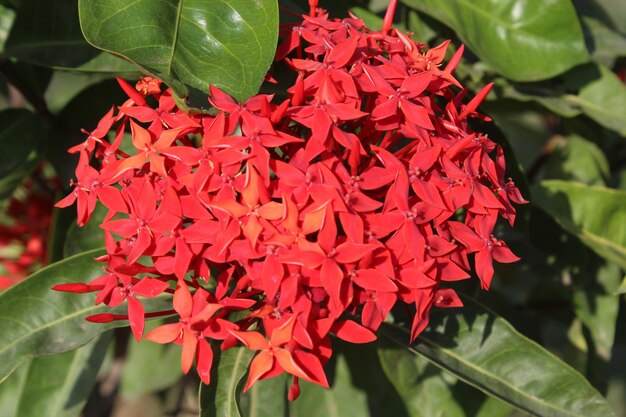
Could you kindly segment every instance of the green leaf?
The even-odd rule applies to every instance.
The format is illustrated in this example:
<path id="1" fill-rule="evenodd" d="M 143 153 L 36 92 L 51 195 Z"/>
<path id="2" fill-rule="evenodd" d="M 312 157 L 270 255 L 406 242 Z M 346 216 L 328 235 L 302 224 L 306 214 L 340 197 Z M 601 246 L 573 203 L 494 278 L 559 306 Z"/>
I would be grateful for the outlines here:
<path id="1" fill-rule="evenodd" d="M 359 345 L 347 343 L 339 340 L 333 340 L 333 357 L 324 367 L 329 380 L 330 389 L 326 389 L 321 386 L 301 381 L 301 395 L 297 400 L 289 404 L 290 417 L 372 417 L 385 416 L 406 417 L 413 416 L 409 411 L 394 386 L 385 373 L 377 355 L 377 343 Z"/>
<path id="2" fill-rule="evenodd" d="M 619 309 L 619 298 L 614 295 L 618 288 L 623 274 L 617 265 L 608 263 L 596 265 L 592 262 L 586 272 L 590 275 L 587 282 L 580 285 L 576 285 L 572 300 L 575 313 L 588 330 L 593 341 L 593 349 L 601 359 L 608 363 L 611 356 L 611 351 L 615 338 L 615 330 Z"/>
<path id="3" fill-rule="evenodd" d="M 535 105 L 517 102 L 509 99 L 496 99 L 498 100 L 484 102 L 481 106 L 488 115 L 493 118 L 495 122 L 500 128 L 511 145 L 515 155 L 521 165 L 527 169 L 531 167 L 545 143 L 550 139 L 552 133 L 545 124 L 545 114 L 540 111 L 544 110 Z"/>
<path id="4" fill-rule="evenodd" d="M 5 46 L 5 54 L 18 59 L 22 61 L 47 67 L 93 73 L 109 73 L 130 75 L 138 73 L 137 69 L 131 64 L 119 58 L 99 51 L 87 43 L 81 33 L 78 17 L 77 0 L 57 0 L 53 2 L 45 0 L 22 0 L 16 18 Z"/>
<path id="5" fill-rule="evenodd" d="M 30 362 L 25 362 L 3 381 L 0 384 L 0 415 L 5 416 L 13 416 L 16 414 L 18 403 L 20 398 L 20 394 L 23 389 L 30 364 Z"/>
<path id="6" fill-rule="evenodd" d="M 624 277 L 621 283 L 615 293 L 618 294 L 622 294 L 626 293 L 626 277 Z"/>
<path id="7" fill-rule="evenodd" d="M 605 127 L 614 130 L 623 136 L 626 136 L 626 86 L 618 79 L 616 75 L 607 68 L 601 65 L 594 64 L 590 64 L 580 69 L 584 72 L 593 74 L 593 79 L 591 80 L 582 87 L 577 95 L 565 95 L 566 100 L 574 105 L 579 106 L 582 112 Z"/>
<path id="8" fill-rule="evenodd" d="M 415 344 L 408 344 L 409 330 L 389 324 L 384 325 L 383 334 L 415 354 L 421 355 L 458 378 L 503 401 L 532 414 L 545 417 L 578 416 L 611 417 L 615 416 L 606 401 L 589 383 L 583 376 L 539 345 L 519 333 L 505 320 L 468 297 L 464 297 L 465 307 L 457 310 L 439 309 L 431 311 L 431 324 L 418 338 Z"/>
<path id="9" fill-rule="evenodd" d="M 42 416 L 46 415 L 58 417 L 74 417 L 79 415 L 87 400 L 96 381 L 96 377 L 104 358 L 108 346 L 111 340 L 111 333 L 107 332 L 81 348 L 55 355 L 35 358 L 30 364 L 24 385 L 19 397 L 18 407 L 14 416 L 19 417 Z"/>
<path id="10" fill-rule="evenodd" d="M 74 349 L 85 344 L 102 332 L 114 327 L 127 326 L 127 322 L 119 321 L 103 324 L 90 323 L 84 320 L 86 316 L 105 312 L 126 313 L 126 305 L 113 309 L 103 305 L 95 306 L 93 295 L 84 295 L 52 291 L 51 286 L 68 282 L 87 282 L 102 274 L 101 265 L 92 259 L 102 254 L 102 250 L 95 250 L 71 257 L 42 269 L 0 294 L 0 321 L 6 324 L 0 334 L 0 381 L 4 380 L 19 364 L 34 357 L 59 353 Z M 172 302 L 164 298 L 147 299 L 144 305 L 147 312 L 166 307 Z"/>
<path id="11" fill-rule="evenodd" d="M 182 375 L 182 371 L 180 365 L 181 349 L 180 345 L 172 344 L 158 344 L 145 340 L 138 343 L 132 336 L 129 341 L 128 352 L 120 384 L 120 392 L 123 397 L 131 401 L 136 399 L 142 395 L 166 389 L 174 385 Z M 164 324 L 165 320 L 154 320 L 146 323 L 146 333 L 158 326 Z M 156 362 L 160 366 L 155 366 Z"/>
<path id="12" fill-rule="evenodd" d="M 45 130 L 45 125 L 38 115 L 22 109 L 7 109 L 0 112 L 0 200 L 9 197 L 24 178 L 36 165 L 38 161 L 38 149 Z"/>
<path id="13" fill-rule="evenodd" d="M 265 380 L 257 381 L 249 391 L 239 396 L 239 407 L 242 416 L 249 417 L 280 417 L 285 416 L 288 409 L 287 390 L 288 379 L 286 373 L 279 376 Z M 246 383 L 242 378 L 240 384 Z"/>
<path id="14" fill-rule="evenodd" d="M 104 231 L 100 226 L 109 210 L 103 204 L 98 203 L 88 223 L 80 228 L 74 221 L 68 228 L 63 249 L 64 256 L 66 257 L 78 254 L 82 252 L 99 248 L 105 243 Z"/>
<path id="15" fill-rule="evenodd" d="M 589 60 L 581 27 L 574 8 L 569 0 L 531 0 L 523 2 L 512 0 L 451 0 L 447 1 L 431 0 L 401 0 L 407 5 L 423 12 L 451 27 L 459 37 L 478 57 L 504 76 L 517 81 L 532 81 L 550 78 Z"/>
<path id="16" fill-rule="evenodd" d="M 389 381 L 391 381 L 402 398 L 409 411 L 409 415 L 413 417 L 434 417 L 438 416 L 455 417 L 465 417 L 465 413 L 453 396 L 453 390 L 456 380 L 432 364 L 423 357 L 415 355 L 388 342 L 380 341 L 378 349 L 378 355 L 382 366 Z"/>
<path id="17" fill-rule="evenodd" d="M 312 384 L 301 380 L 301 393 L 299 398 L 290 404 L 290 417 L 373 417 L 368 408 L 368 393 L 355 386 L 357 381 L 352 378 L 346 356 L 338 354 L 335 361 L 334 374 L 330 389 L 326 389 L 318 385 Z"/>
<path id="18" fill-rule="evenodd" d="M 592 60 L 608 67 L 612 67 L 617 59 L 622 56 L 626 56 L 626 36 L 611 29 L 604 24 L 599 20 L 595 18 L 587 16 L 582 16 L 582 24 L 590 51 Z"/>
<path id="19" fill-rule="evenodd" d="M 626 3 L 621 0 L 574 0 L 573 2 L 580 15 L 591 16 L 600 20 L 608 26 L 626 35 L 626 19 L 623 18 L 626 16 Z"/>
<path id="20" fill-rule="evenodd" d="M 594 143 L 578 135 L 570 135 L 566 137 L 553 138 L 551 144 L 553 151 L 549 156 L 545 164 L 544 178 L 548 179 L 561 179 L 577 181 L 592 185 L 605 185 L 610 175 L 610 167 L 604 152 Z"/>
<path id="21" fill-rule="evenodd" d="M 15 12 L 11 9 L 4 6 L 0 6 L 0 52 L 4 51 L 4 46 L 8 37 L 9 31 L 12 25 L 15 18 Z"/>
<path id="22" fill-rule="evenodd" d="M 231 348 L 225 351 L 219 351 L 219 345 L 215 344 L 213 346 L 214 355 L 213 368 L 211 374 L 211 382 L 209 385 L 201 384 L 199 396 L 200 398 L 200 417 L 242 417 L 237 403 L 237 399 L 241 391 L 239 383 L 248 370 L 248 366 L 254 354 L 254 352 L 242 346 Z"/>
<path id="23" fill-rule="evenodd" d="M 626 86 L 607 67 L 594 63 L 590 63 L 575 68 L 556 78 L 547 82 L 519 84 L 504 87 L 503 92 L 506 97 L 524 101 L 534 100 L 550 110 L 564 117 L 574 117 L 583 113 L 603 126 L 626 136 Z"/>
<path id="24" fill-rule="evenodd" d="M 257 93 L 267 70 L 273 59 L 278 33 L 278 9 L 276 0 L 233 0 L 226 2 L 219 0 L 138 0 L 130 3 L 126 0 L 78 0 L 81 26 L 85 37 L 95 47 L 123 57 L 161 78 L 181 96 L 189 96 L 187 86 L 208 94 L 209 85 L 216 85 L 241 101 Z"/>
<path id="25" fill-rule="evenodd" d="M 626 210 L 626 192 L 603 187 L 591 186 L 576 182 L 557 180 L 546 180 L 532 187 L 533 202 L 557 221 L 565 230 L 579 238 L 586 245 L 599 255 L 626 268 Z"/>

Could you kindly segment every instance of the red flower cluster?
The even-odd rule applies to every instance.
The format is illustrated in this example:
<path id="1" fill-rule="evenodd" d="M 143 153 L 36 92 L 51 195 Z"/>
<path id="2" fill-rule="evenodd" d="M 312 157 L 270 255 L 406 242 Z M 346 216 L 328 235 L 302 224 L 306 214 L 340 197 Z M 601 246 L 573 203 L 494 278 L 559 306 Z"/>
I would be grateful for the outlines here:
<path id="1" fill-rule="evenodd" d="M 18 189 L 14 195 L 7 203 L 7 207 L 4 213 L 7 217 L 0 224 L 0 290 L 5 289 L 20 281 L 35 271 L 37 267 L 45 266 L 47 262 L 46 242 L 50 225 L 54 201 L 52 196 L 60 187 L 59 181 L 55 178 L 46 177 L 42 168 L 38 168 Z M 50 189 L 42 189 L 42 184 Z M 35 177 L 40 181 L 35 181 Z"/>
<path id="2" fill-rule="evenodd" d="M 141 300 L 166 292 L 173 294 L 173 309 L 149 315 L 176 314 L 180 321 L 153 329 L 145 338 L 157 342 L 183 344 L 182 367 L 186 373 L 194 362 L 202 381 L 209 383 L 212 354 L 209 340 L 220 340 L 224 350 L 241 343 L 258 353 L 251 363 L 246 390 L 257 381 L 286 372 L 295 377 L 289 398 L 297 398 L 299 378 L 328 387 L 323 367 L 332 354 L 331 335 L 359 344 L 376 340 L 376 331 L 397 301 L 413 307 L 412 340 L 427 326 L 430 308 L 462 306 L 455 292 L 442 283 L 470 278 L 472 254 L 483 289 L 488 289 L 493 273 L 492 261 L 512 262 L 518 259 L 492 232 L 498 215 L 513 223 L 516 211 L 510 202 L 525 203 L 512 181 L 506 179 L 503 151 L 485 136 L 468 129 L 467 118 L 484 117 L 475 112 L 491 86 L 464 105 L 465 91 L 452 74 L 462 55 L 461 47 L 442 68 L 448 42 L 431 49 L 396 30 L 371 31 L 358 18 L 332 19 L 316 7 L 299 25 L 286 26 L 275 60 L 284 62 L 297 76 L 283 98 L 260 94 L 240 104 L 214 86 L 209 100 L 218 113 L 189 115 L 176 108 L 170 89 L 162 92 L 157 79 L 143 78 L 135 89 L 119 80 L 130 100 L 106 115 L 84 143 L 69 151 L 81 154 L 74 191 L 57 205 L 64 207 L 78 201 L 78 224 L 86 223 L 98 200 L 110 211 L 101 226 L 106 233 L 106 273 L 89 284 L 62 284 L 56 289 L 78 292 L 99 291 L 95 301 L 113 306 L 127 302 L 129 315 L 97 315 L 92 321 L 128 319 L 136 339 L 142 339 L 145 315 Z M 129 127 L 134 151 L 121 146 Z M 88 165 L 94 155 L 99 168 Z"/>

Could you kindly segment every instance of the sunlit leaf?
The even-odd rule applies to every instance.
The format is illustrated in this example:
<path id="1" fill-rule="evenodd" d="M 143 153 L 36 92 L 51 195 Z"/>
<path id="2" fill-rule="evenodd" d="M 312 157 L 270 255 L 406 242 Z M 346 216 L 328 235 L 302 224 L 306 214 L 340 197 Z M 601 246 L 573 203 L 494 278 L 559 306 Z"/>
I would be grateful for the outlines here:
<path id="1" fill-rule="evenodd" d="M 239 99 L 244 100 L 257 92 L 274 55 L 278 32 L 278 9 L 276 0 L 236 0 L 225 2 L 218 0 L 140 0 L 129 3 L 125 0 L 78 0 L 81 27 L 87 40 L 96 47 L 123 57 L 163 79 L 181 96 L 188 96 L 188 86 L 207 95 L 210 84 L 219 87 Z"/>
<path id="2" fill-rule="evenodd" d="M 523 2 L 512 0 L 452 0 L 448 1 L 428 0 L 401 0 L 407 5 L 425 13 L 451 27 L 463 42 L 482 60 L 504 76 L 517 81 L 532 81 L 550 78 L 588 60 L 588 55 L 585 45 L 582 30 L 575 10 L 570 1 L 564 0 L 532 0 Z"/>

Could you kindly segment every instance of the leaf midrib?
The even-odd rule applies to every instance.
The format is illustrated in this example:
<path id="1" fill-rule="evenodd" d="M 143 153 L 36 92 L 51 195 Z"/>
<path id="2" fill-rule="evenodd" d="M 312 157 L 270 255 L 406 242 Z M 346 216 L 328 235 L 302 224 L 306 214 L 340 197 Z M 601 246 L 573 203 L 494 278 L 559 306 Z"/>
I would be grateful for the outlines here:
<path id="1" fill-rule="evenodd" d="M 435 352 L 438 351 L 448 356 L 478 373 L 499 383 L 521 396 L 546 408 L 559 411 L 569 416 L 576 417 L 586 417 L 581 414 L 573 414 L 573 413 L 546 402 L 541 398 L 528 395 L 526 392 L 519 389 L 497 375 L 486 371 L 471 362 L 466 361 L 463 357 L 441 346 L 436 342 L 429 338 L 426 334 L 422 333 L 418 339 Z M 505 396 L 501 395 L 473 379 L 466 377 L 465 373 L 460 373 L 454 372 L 443 364 L 438 357 L 435 360 L 412 346 L 408 346 L 387 333 L 388 338 L 415 353 L 423 356 L 441 369 L 452 374 L 467 383 L 490 395 L 498 398 L 522 410 L 532 413 L 532 411 L 520 404 L 511 401 Z M 508 328 L 510 332 L 535 348 L 543 349 L 540 345 L 515 330 L 513 326 L 505 320 L 496 318 L 500 324 Z M 589 388 L 593 389 L 590 383 L 570 366 L 556 357 L 550 352 L 546 350 L 545 354 L 556 360 L 560 361 L 562 366 L 566 368 Z M 392 324 L 387 325 L 398 330 L 405 333 L 404 329 Z M 456 335 L 470 331 L 467 327 Z"/>
<path id="2" fill-rule="evenodd" d="M 168 75 L 172 75 L 173 69 L 173 65 L 175 52 L 178 40 L 180 29 L 179 30 L 183 4 L 184 0 L 179 0 L 178 4 L 176 17 L 175 22 L 174 32 L 172 38 L 171 52 L 168 64 L 168 69 L 167 71 Z"/>
<path id="3" fill-rule="evenodd" d="M 63 316 L 53 321 L 44 324 L 44 325 L 35 328 L 23 335 L 19 338 L 14 340 L 0 349 L 0 356 L 8 349 L 14 346 L 20 342 L 24 339 L 29 337 L 43 330 L 58 324 L 89 312 L 95 310 L 99 309 L 102 307 L 94 305 L 67 315 L 63 315 Z"/>
<path id="4" fill-rule="evenodd" d="M 239 413 L 237 412 L 233 415 L 233 406 L 236 410 L 237 407 L 236 400 L 234 397 L 236 393 L 236 386 L 240 378 L 236 371 L 239 367 L 243 357 L 244 353 L 244 349 L 240 348 L 237 353 L 237 354 L 229 382 L 229 384 L 226 397 L 227 397 L 228 411 L 227 417 L 239 417 Z"/>

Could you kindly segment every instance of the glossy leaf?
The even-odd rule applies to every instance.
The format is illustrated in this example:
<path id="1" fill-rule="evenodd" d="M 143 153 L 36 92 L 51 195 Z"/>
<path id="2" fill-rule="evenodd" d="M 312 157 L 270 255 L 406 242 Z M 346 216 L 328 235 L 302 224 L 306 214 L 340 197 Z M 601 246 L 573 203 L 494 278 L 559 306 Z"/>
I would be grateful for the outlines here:
<path id="1" fill-rule="evenodd" d="M 278 20 L 277 0 L 235 0 L 227 2 L 215 0 L 140 0 L 130 3 L 125 0 L 79 0 L 79 10 L 81 26 L 86 39 L 97 48 L 122 56 L 149 72 L 157 75 L 173 87 L 180 96 L 188 96 L 188 87 L 208 93 L 210 85 L 214 85 L 243 101 L 257 92 L 273 57 L 277 42 Z"/>
<path id="2" fill-rule="evenodd" d="M 523 2 L 512 0 L 452 0 L 448 1 L 428 0 L 401 0 L 407 5 L 425 13 L 451 27 L 468 47 L 487 64 L 506 77 L 518 81 L 532 81 L 550 78 L 588 60 L 588 55 L 585 45 L 582 30 L 574 8 L 569 0 L 531 0 Z"/>
<path id="3" fill-rule="evenodd" d="M 44 135 L 45 129 L 45 124 L 39 116 L 26 110 L 16 109 L 7 109 L 0 112 L 0 200 L 9 197 L 17 186 L 37 163 L 38 159 L 38 154 L 37 150 Z"/>
<path id="4" fill-rule="evenodd" d="M 568 101 L 580 107 L 583 113 L 590 117 L 606 128 L 612 129 L 626 137 L 626 86 L 607 68 L 601 65 L 595 65 L 592 67 L 584 67 L 589 71 L 594 71 L 594 78 L 580 89 L 579 93 L 574 96 L 567 96 Z"/>
<path id="5" fill-rule="evenodd" d="M 465 413 L 453 396 L 453 390 L 456 380 L 421 356 L 415 355 L 388 342 L 379 343 L 378 354 L 383 369 L 388 378 L 394 385 L 409 411 L 409 416 L 422 417 L 446 416 L 453 417 L 464 417 Z"/>
<path id="6" fill-rule="evenodd" d="M 64 352 L 82 346 L 101 333 L 111 328 L 129 325 L 124 320 L 105 324 L 90 323 L 84 320 L 85 316 L 106 312 L 125 313 L 125 304 L 116 310 L 112 310 L 106 306 L 95 306 L 93 296 L 52 291 L 51 287 L 56 284 L 70 282 L 87 282 L 102 274 L 101 265 L 92 259 L 101 254 L 102 250 L 95 250 L 71 257 L 42 269 L 0 294 L 0 320 L 3 324 L 3 330 L 0 334 L 0 381 L 4 380 L 19 364 L 31 358 Z M 145 302 L 146 311 L 163 307 L 164 299 L 156 298 Z"/>
<path id="7" fill-rule="evenodd" d="M 57 0 L 53 2 L 44 0 L 22 0 L 16 18 L 5 46 L 5 53 L 22 61 L 47 67 L 93 73 L 109 73 L 130 75 L 137 73 L 137 69 L 131 64 L 117 57 L 103 53 L 86 42 L 81 32 L 78 17 L 77 0 Z"/>
<path id="8" fill-rule="evenodd" d="M 239 407 L 242 416 L 249 417 L 281 417 L 287 415 L 288 403 L 287 397 L 288 377 L 284 374 L 277 377 L 265 380 L 257 381 L 249 391 L 240 395 L 238 400 L 239 402 Z M 245 379 L 241 379 L 240 385 L 245 383 Z"/>
<path id="9" fill-rule="evenodd" d="M 613 412 L 606 401 L 589 383 L 583 376 L 539 345 L 519 333 L 505 320 L 468 297 L 463 297 L 465 307 L 456 311 L 438 310 L 431 312 L 431 324 L 418 338 L 415 344 L 408 344 L 409 330 L 388 324 L 383 328 L 383 334 L 412 352 L 423 356 L 460 379 L 499 399 L 531 414 L 542 416 L 580 416 L 615 417 Z"/>
<path id="10" fill-rule="evenodd" d="M 533 202 L 555 219 L 565 230 L 576 236 L 585 244 L 599 255 L 626 268 L 626 211 L 622 208 L 626 207 L 626 192 L 603 187 L 591 186 L 576 182 L 556 180 L 546 180 L 532 187 Z"/>
<path id="11" fill-rule="evenodd" d="M 144 394 L 152 393 L 172 387 L 182 375 L 182 371 L 180 365 L 181 349 L 180 345 L 172 344 L 159 344 L 147 341 L 138 342 L 131 336 L 129 343 L 126 359 L 120 383 L 120 394 L 126 399 L 132 401 Z M 164 323 L 164 320 L 153 320 L 146 323 L 145 333 Z M 155 366 L 156 362 L 160 366 Z"/>
<path id="12" fill-rule="evenodd" d="M 40 357 L 31 361 L 23 388 L 20 392 L 18 406 L 14 416 L 19 417 L 41 416 L 46 415 L 58 417 L 74 417 L 79 415 L 87 400 L 96 381 L 97 375 L 111 340 L 111 333 L 109 332 L 100 336 L 83 347 L 56 355 Z"/>
<path id="13" fill-rule="evenodd" d="M 254 354 L 254 352 L 244 347 L 236 347 L 223 351 L 219 351 L 219 345 L 213 345 L 214 354 L 214 358 L 211 376 L 211 382 L 209 385 L 201 384 L 199 397 L 200 405 L 200 417 L 242 417 L 237 403 L 237 399 L 241 392 L 242 387 L 239 383 L 247 372 L 249 364 Z"/>

